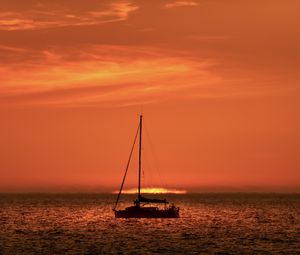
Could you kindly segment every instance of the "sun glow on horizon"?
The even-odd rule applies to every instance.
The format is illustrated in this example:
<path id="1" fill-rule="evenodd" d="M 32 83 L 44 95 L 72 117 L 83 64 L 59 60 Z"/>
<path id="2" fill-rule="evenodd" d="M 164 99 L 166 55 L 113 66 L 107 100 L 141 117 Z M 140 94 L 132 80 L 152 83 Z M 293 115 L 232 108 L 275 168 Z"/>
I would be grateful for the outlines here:
<path id="1" fill-rule="evenodd" d="M 156 188 L 143 188 L 141 189 L 141 193 L 150 194 L 186 194 L 187 192 L 186 190 L 170 189 L 163 188 L 159 188 L 155 187 Z M 138 193 L 138 190 L 135 188 L 131 188 L 133 189 L 127 189 L 122 191 L 123 194 L 134 194 Z M 116 194 L 120 192 L 117 190 L 112 192 L 114 194 Z"/>

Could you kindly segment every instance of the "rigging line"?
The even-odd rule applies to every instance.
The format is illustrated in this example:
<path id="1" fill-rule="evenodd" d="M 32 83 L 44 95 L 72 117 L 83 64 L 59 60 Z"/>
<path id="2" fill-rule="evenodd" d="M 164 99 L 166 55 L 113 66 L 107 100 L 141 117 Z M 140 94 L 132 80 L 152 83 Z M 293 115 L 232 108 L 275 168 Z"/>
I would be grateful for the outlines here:
<path id="1" fill-rule="evenodd" d="M 145 143 L 147 143 L 149 150 L 145 151 L 144 154 L 146 156 L 144 156 L 147 168 L 147 175 L 145 178 L 145 182 L 147 185 L 147 187 L 154 188 L 157 186 L 156 177 L 158 177 L 154 174 L 158 171 L 155 172 L 156 168 L 155 163 L 153 163 L 154 156 L 153 155 L 153 148 L 151 148 L 151 142 L 148 131 L 147 132 L 147 127 L 145 124 L 146 136 Z M 159 183 L 160 185 L 161 187 L 161 183 Z M 161 177 L 159 176 L 158 176 L 159 178 Z M 148 152 L 150 153 L 145 153 Z M 160 182 L 160 179 L 159 180 Z"/>
<path id="2" fill-rule="evenodd" d="M 118 194 L 116 202 L 113 210 L 116 210 L 117 205 L 123 188 L 125 181 L 129 166 L 133 152 L 134 148 L 137 138 L 139 131 L 140 125 L 139 123 L 137 130 L 134 140 L 131 150 L 129 158 L 127 164 L 124 176 L 122 182 L 119 193 Z"/>
<path id="3" fill-rule="evenodd" d="M 147 168 L 147 175 L 144 174 L 144 180 L 143 178 L 145 187 L 152 187 L 153 185 L 152 186 L 153 181 L 152 174 L 152 168 L 150 163 L 149 162 L 148 153 L 147 155 L 146 151 L 143 151 L 144 164 L 144 168 L 143 169 Z M 150 184 L 149 182 L 150 179 Z"/>
<path id="4" fill-rule="evenodd" d="M 160 186 L 165 187 L 166 187 L 166 183 L 164 177 L 165 176 L 162 176 L 160 172 L 160 168 L 158 164 L 158 159 L 153 146 L 147 126 L 147 125 L 146 121 L 144 124 L 146 133 L 148 140 L 148 142 L 150 146 L 150 150 L 154 160 L 154 169 L 158 175 L 160 184 Z"/>

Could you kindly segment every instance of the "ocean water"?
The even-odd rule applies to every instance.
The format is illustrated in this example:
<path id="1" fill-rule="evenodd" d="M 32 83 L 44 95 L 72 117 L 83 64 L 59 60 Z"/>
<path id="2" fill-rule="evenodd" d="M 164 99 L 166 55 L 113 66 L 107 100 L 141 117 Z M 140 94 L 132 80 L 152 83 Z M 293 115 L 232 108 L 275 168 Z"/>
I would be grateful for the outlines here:
<path id="1" fill-rule="evenodd" d="M 300 195 L 294 194 L 205 194 L 167 195 L 168 200 L 176 203 L 181 209 L 181 219 L 115 219 L 111 209 L 114 203 L 115 196 L 99 194 L 53 195 L 9 195 L 1 194 L 0 199 L 0 254 L 300 254 Z M 127 195 L 122 197 L 120 207 L 124 207 L 130 204 L 134 197 Z"/>

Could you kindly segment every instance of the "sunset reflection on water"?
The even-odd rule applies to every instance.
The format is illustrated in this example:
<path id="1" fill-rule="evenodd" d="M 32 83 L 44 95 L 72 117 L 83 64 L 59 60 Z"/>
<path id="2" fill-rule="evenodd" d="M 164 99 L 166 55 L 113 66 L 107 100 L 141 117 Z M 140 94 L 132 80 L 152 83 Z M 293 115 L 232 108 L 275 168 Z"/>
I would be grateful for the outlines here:
<path id="1" fill-rule="evenodd" d="M 0 195 L 0 254 L 146 254 L 162 253 L 173 254 L 273 254 L 300 254 L 300 236 L 299 232 L 300 224 L 300 196 L 296 194 L 189 194 L 184 195 L 166 194 L 166 198 L 172 200 L 181 208 L 181 218 L 175 219 L 115 219 L 112 210 L 116 195 L 101 194 L 45 195 Z M 135 195 L 123 195 L 120 206 L 125 207 L 131 204 Z"/>

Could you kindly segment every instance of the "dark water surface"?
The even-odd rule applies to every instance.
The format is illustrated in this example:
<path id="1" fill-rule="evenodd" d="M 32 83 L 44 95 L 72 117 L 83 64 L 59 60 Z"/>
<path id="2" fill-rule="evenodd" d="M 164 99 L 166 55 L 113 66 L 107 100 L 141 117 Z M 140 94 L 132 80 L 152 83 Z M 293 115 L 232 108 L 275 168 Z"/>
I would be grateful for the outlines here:
<path id="1" fill-rule="evenodd" d="M 0 195 L 0 254 L 155 254 L 159 253 L 168 254 L 300 254 L 300 195 L 292 194 L 194 194 L 189 195 L 171 195 L 167 197 L 181 207 L 181 219 L 115 219 L 111 210 L 115 197 L 110 195 Z M 132 196 L 123 196 L 123 202 L 120 206 L 125 206 L 133 200 Z"/>

